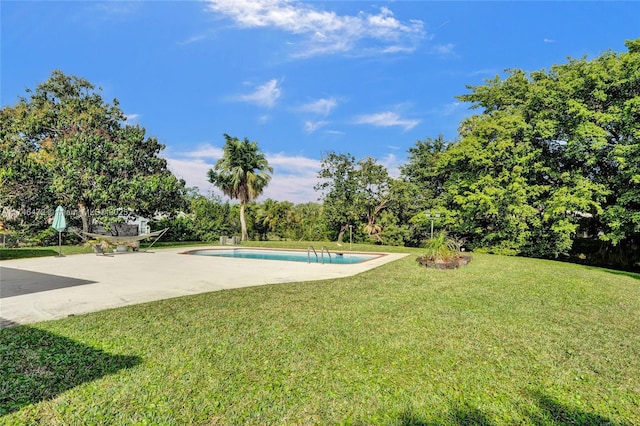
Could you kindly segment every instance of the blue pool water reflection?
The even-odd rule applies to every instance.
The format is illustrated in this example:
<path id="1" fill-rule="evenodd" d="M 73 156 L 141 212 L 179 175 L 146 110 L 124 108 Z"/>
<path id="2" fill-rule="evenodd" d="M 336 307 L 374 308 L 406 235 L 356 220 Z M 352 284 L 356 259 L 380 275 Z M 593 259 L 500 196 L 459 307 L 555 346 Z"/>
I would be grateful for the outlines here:
<path id="1" fill-rule="evenodd" d="M 271 250 L 237 248 L 233 249 L 211 249 L 195 250 L 187 252 L 184 254 L 194 255 L 224 257 L 255 259 L 279 260 L 331 264 L 350 264 L 359 263 L 382 256 L 381 254 L 352 253 L 319 251 L 277 250 Z"/>

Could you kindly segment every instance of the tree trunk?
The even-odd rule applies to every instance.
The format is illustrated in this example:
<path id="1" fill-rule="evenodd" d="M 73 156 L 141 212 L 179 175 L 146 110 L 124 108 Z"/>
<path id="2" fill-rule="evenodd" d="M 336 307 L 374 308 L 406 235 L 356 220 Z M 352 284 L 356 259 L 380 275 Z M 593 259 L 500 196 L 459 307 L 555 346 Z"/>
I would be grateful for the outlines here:
<path id="1" fill-rule="evenodd" d="M 246 223 L 245 216 L 245 203 L 241 202 L 240 205 L 240 211 L 241 233 L 241 241 L 248 241 L 248 236 Z"/>
<path id="2" fill-rule="evenodd" d="M 83 232 L 90 232 L 92 231 L 91 222 L 92 222 L 89 210 L 86 205 L 82 202 L 79 202 L 78 205 L 79 212 L 82 220 L 82 224 Z"/>
<path id="3" fill-rule="evenodd" d="M 341 227 L 341 228 L 338 235 L 338 243 L 342 243 L 344 235 L 348 227 L 348 224 L 343 224 Z"/>

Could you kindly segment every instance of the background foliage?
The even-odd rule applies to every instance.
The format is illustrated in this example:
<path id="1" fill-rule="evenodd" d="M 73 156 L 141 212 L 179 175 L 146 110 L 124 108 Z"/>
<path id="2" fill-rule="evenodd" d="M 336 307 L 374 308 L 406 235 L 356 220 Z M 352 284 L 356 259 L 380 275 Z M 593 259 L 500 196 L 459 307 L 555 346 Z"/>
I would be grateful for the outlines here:
<path id="1" fill-rule="evenodd" d="M 256 143 L 227 136 L 226 155 L 208 175 L 228 196 L 240 199 L 240 205 L 189 190 L 166 169 L 166 161 L 158 155 L 164 147 L 138 126 L 126 125 L 116 99 L 108 105 L 89 82 L 57 72 L 14 106 L 0 110 L 0 204 L 4 221 L 12 230 L 12 239 L 41 244 L 49 243 L 48 222 L 57 203 L 76 205 L 86 229 L 92 215 L 110 206 L 126 207 L 143 214 L 167 211 L 154 226 L 171 227 L 169 238 L 178 241 L 217 241 L 220 236 L 243 234 L 252 239 L 335 240 L 418 247 L 429 237 L 431 224 L 467 241 L 468 249 L 504 254 L 559 258 L 628 269 L 640 268 L 640 39 L 627 42 L 627 53 L 606 52 L 597 58 L 569 59 L 567 63 L 532 72 L 513 69 L 478 86 L 468 86 L 469 92 L 459 97 L 477 112 L 461 121 L 457 139 L 448 142 L 441 136 L 416 142 L 396 178 L 374 158 L 355 159 L 350 153 L 329 152 L 323 156 L 316 186 L 320 201 L 296 205 L 288 201 L 257 200 L 272 171 Z M 29 215 L 6 214 L 7 207 L 14 209 Z M 426 213 L 441 213 L 437 221 L 427 217 Z M 101 221 L 115 220 L 102 214 Z M 78 226 L 79 219 L 69 219 Z"/>

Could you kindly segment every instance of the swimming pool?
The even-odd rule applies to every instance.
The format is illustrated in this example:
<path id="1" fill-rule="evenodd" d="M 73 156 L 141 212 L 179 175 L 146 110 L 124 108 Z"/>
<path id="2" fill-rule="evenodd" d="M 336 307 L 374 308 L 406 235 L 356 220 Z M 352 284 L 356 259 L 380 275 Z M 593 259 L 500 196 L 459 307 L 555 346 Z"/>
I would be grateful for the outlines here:
<path id="1" fill-rule="evenodd" d="M 319 251 L 285 250 L 234 248 L 236 249 L 212 249 L 194 250 L 186 252 L 184 254 L 205 256 L 228 257 L 236 258 L 257 259 L 278 260 L 330 264 L 352 264 L 364 262 L 382 256 L 382 254 L 353 253 Z"/>

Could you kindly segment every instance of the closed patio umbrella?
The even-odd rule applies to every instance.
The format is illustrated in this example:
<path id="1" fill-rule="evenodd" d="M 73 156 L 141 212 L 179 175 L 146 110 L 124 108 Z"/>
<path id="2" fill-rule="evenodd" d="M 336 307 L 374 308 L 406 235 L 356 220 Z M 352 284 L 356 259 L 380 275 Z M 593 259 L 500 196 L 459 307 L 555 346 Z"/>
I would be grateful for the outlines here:
<path id="1" fill-rule="evenodd" d="M 62 206 L 58 206 L 56 209 L 51 227 L 57 230 L 59 234 L 59 256 L 61 256 L 61 232 L 66 229 L 66 221 L 64 213 L 64 210 Z"/>

